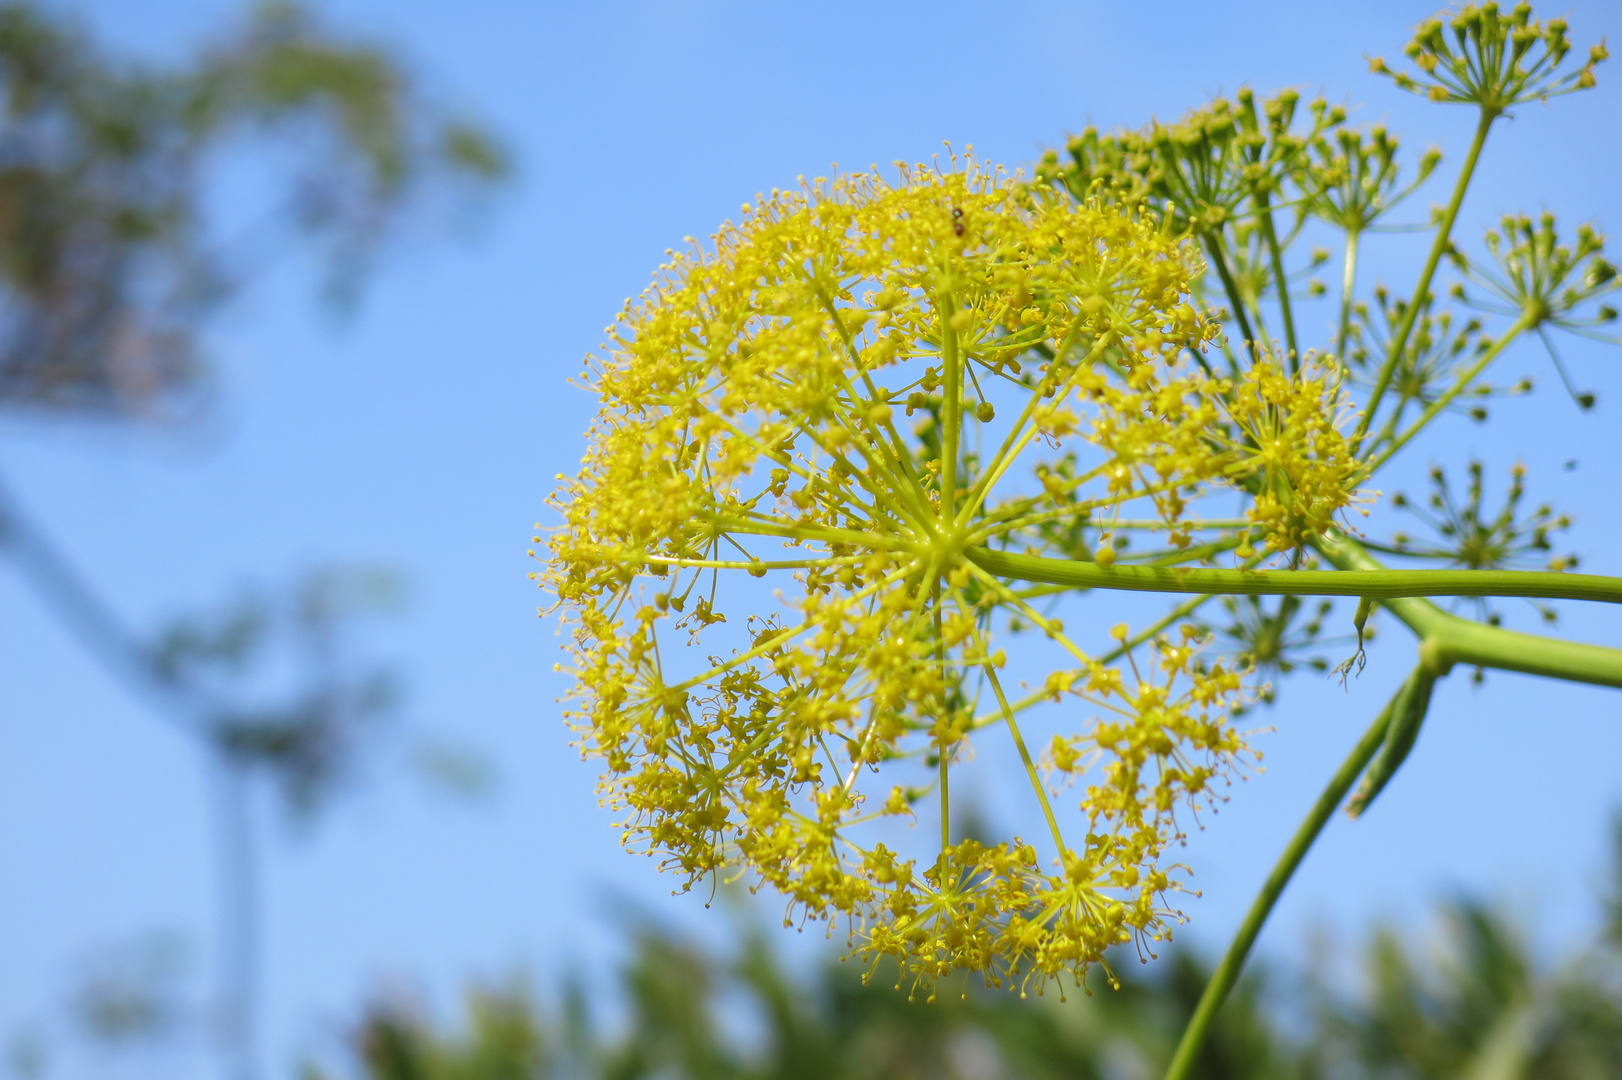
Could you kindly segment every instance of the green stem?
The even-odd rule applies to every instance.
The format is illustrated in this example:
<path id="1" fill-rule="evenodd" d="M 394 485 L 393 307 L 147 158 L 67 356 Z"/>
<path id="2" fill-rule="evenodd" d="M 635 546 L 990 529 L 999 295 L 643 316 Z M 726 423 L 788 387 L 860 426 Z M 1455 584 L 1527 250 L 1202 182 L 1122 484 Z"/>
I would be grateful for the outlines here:
<path id="1" fill-rule="evenodd" d="M 1529 571 L 1359 568 L 1351 570 L 1254 570 L 1194 567 L 1102 566 L 1095 562 L 1055 559 L 969 547 L 963 554 L 990 574 L 1005 578 L 1085 588 L 1174 593 L 1207 593 L 1231 595 L 1302 595 L 1367 597 L 1382 601 L 1425 596 L 1480 596 L 1586 600 L 1622 604 L 1622 578 L 1543 571 Z"/>
<path id="2" fill-rule="evenodd" d="M 1364 413 L 1354 433 L 1352 447 L 1355 453 L 1367 431 L 1386 391 L 1397 363 L 1429 290 L 1432 279 L 1442 256 L 1448 247 L 1452 229 L 1490 128 L 1499 111 L 1483 106 L 1471 146 L 1439 225 L 1437 233 L 1414 293 L 1388 346 L 1387 353 Z"/>
<path id="3" fill-rule="evenodd" d="M 1270 264 L 1276 287 L 1288 354 L 1289 368 L 1292 375 L 1299 371 L 1300 358 L 1288 288 L 1284 273 L 1281 248 L 1277 236 L 1269 199 L 1263 193 L 1256 196 L 1264 237 L 1268 247 Z"/>
<path id="4" fill-rule="evenodd" d="M 1491 348 L 1482 353 L 1472 365 L 1456 379 L 1454 385 L 1432 402 L 1420 416 L 1398 436 L 1392 434 L 1401 415 L 1400 407 L 1371 445 L 1371 449 L 1389 437 L 1390 443 L 1368 463 L 1369 475 L 1375 471 L 1414 437 L 1474 381 L 1477 376 L 1513 341 L 1529 326 L 1528 319 L 1523 316 L 1495 341 Z"/>
<path id="5" fill-rule="evenodd" d="M 1349 366 L 1346 349 L 1349 338 L 1353 303 L 1353 292 L 1360 234 L 1360 230 L 1348 229 L 1346 235 L 1346 246 L 1344 262 L 1343 287 L 1335 350 L 1335 357 L 1344 366 Z"/>
<path id="6" fill-rule="evenodd" d="M 1050 801 L 1035 764 L 1016 722 L 1014 714 L 992 664 L 988 661 L 983 666 L 998 702 L 1000 710 L 1020 756 L 1030 782 L 1036 794 L 1060 858 L 1068 857 L 1068 851 Z"/>
<path id="7" fill-rule="evenodd" d="M 941 806 L 941 847 L 943 860 L 951 845 L 949 782 L 949 761 L 951 748 L 946 739 L 946 717 L 949 704 L 944 681 L 938 698 L 942 731 L 938 747 L 939 762 L 938 771 Z M 936 657 L 944 673 L 946 660 L 944 645 L 940 578 L 936 575 L 933 588 L 933 623 Z"/>
<path id="8" fill-rule="evenodd" d="M 1253 362 L 1257 359 L 1259 346 L 1255 339 L 1247 316 L 1243 299 L 1227 265 L 1220 246 L 1221 237 L 1220 233 L 1212 234 L 1208 232 L 1205 236 L 1205 245 L 1221 280 Z"/>
<path id="9" fill-rule="evenodd" d="M 957 489 L 957 462 L 961 424 L 961 375 L 957 335 L 950 323 L 957 307 L 949 294 L 940 306 L 942 337 L 943 392 L 942 483 L 939 521 L 942 529 L 950 529 L 954 517 Z"/>
<path id="10" fill-rule="evenodd" d="M 1382 744 L 1392 706 L 1389 702 L 1346 758 L 1295 833 L 1257 895 L 1219 965 L 1207 983 L 1165 1075 L 1165 1080 L 1184 1080 L 1191 1075 L 1198 1054 L 1219 1009 L 1234 986 L 1256 938 L 1288 882 L 1334 812 Z"/>

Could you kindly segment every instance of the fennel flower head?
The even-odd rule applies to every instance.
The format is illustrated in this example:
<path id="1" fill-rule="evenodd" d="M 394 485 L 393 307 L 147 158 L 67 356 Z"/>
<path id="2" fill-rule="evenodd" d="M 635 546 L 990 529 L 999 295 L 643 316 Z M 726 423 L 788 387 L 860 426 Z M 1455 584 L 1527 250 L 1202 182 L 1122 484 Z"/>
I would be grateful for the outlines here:
<path id="1" fill-rule="evenodd" d="M 1340 393 L 1330 375 L 1290 376 L 1269 361 L 1218 379 L 1201 358 L 1221 330 L 1194 297 L 1195 251 L 1148 212 L 1084 203 L 981 164 L 971 156 L 940 165 L 841 175 L 760 197 L 705 245 L 669 257 L 650 289 L 626 307 L 584 376 L 601 401 L 581 468 L 551 500 L 560 517 L 540 580 L 565 618 L 573 684 L 567 714 L 585 752 L 606 765 L 601 788 L 630 848 L 656 856 L 688 886 L 741 876 L 786 896 L 788 923 L 822 919 L 845 930 L 870 973 L 889 963 L 913 989 L 961 972 L 1022 989 L 1065 973 L 1081 979 L 1110 947 L 1135 941 L 1146 952 L 1168 933 L 1179 870 L 1166 856 L 1181 837 L 1179 815 L 1203 808 L 1250 753 L 1230 719 L 1251 693 L 1236 670 L 1202 655 L 1202 631 L 1168 624 L 1169 634 L 1092 652 L 1028 589 L 978 566 L 976 552 L 1008 550 L 1112 561 L 1124 514 L 1187 549 L 1191 504 L 1211 491 L 1250 493 L 1242 555 L 1290 550 L 1350 499 L 1350 459 L 1334 425 Z M 976 745 L 1007 739 L 1022 764 L 1035 839 L 965 839 L 952 829 L 952 788 Z M 1031 627 L 1010 666 L 1004 639 Z"/>

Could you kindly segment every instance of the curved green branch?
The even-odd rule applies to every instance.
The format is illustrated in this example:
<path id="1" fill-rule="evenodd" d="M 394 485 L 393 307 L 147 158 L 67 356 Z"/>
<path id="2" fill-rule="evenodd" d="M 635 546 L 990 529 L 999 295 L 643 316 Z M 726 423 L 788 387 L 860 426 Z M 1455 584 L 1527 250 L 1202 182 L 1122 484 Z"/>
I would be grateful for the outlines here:
<path id="1" fill-rule="evenodd" d="M 1334 812 L 1382 744 L 1393 706 L 1389 702 L 1346 758 L 1295 833 L 1257 895 L 1219 965 L 1207 983 L 1165 1075 L 1165 1080 L 1185 1080 L 1191 1073 L 1212 1022 L 1238 978 L 1256 938 L 1288 882 Z"/>

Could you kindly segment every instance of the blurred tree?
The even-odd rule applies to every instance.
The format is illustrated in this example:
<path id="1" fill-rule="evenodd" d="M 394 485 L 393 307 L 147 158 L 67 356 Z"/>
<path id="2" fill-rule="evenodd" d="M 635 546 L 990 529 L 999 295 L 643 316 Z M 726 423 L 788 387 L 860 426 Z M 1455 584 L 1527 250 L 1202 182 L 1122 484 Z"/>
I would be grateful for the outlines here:
<path id="1" fill-rule="evenodd" d="M 0 14 L 0 406 L 111 418 L 173 416 L 196 404 L 208 371 L 196 351 L 197 326 L 244 282 L 240 253 L 210 232 L 208 211 L 222 151 L 242 152 L 242 135 L 295 148 L 293 171 L 268 225 L 290 228 L 326 249 L 330 295 L 350 296 L 377 247 L 406 213 L 440 190 L 474 196 L 506 172 L 505 155 L 490 137 L 466 122 L 442 116 L 419 96 L 401 62 L 380 49 L 333 40 L 305 11 L 283 3 L 262 7 L 239 32 L 177 70 L 154 70 L 122 64 L 101 55 L 82 34 L 26 4 L 6 3 Z"/>
<path id="2" fill-rule="evenodd" d="M 96 1041 L 115 1045 L 164 1035 L 181 1023 L 184 1010 L 177 983 L 187 966 L 185 944 L 171 935 L 149 935 L 96 956 L 84 971 L 74 996 L 75 1018 Z"/>
<path id="3" fill-rule="evenodd" d="M 460 1032 L 442 1033 L 424 1012 L 396 999 L 369 1006 L 350 1040 L 355 1063 L 366 1080 L 850 1080 L 924 1077 L 951 1080 L 1134 1080 L 1161 1075 L 1210 973 L 1205 965 L 1184 947 L 1140 975 L 1131 956 L 1117 957 L 1123 985 L 1069 1000 L 1021 1001 L 1013 994 L 974 988 L 965 997 L 915 1003 L 877 977 L 862 987 L 840 965 L 826 965 L 805 978 L 788 971 L 763 935 L 746 933 L 735 956 L 714 956 L 659 927 L 643 925 L 619 981 L 627 1016 L 622 1032 L 606 1033 L 593 1021 L 577 984 L 565 984 L 558 1009 L 544 1010 L 521 988 L 475 991 Z M 1370 977 L 1359 992 L 1321 970 L 1252 973 L 1225 1008 L 1191 1075 L 1210 1080 L 1600 1080 L 1622 1073 L 1622 845 L 1619 816 L 1605 930 L 1598 941 L 1557 965 L 1541 965 L 1504 912 L 1470 899 L 1440 906 L 1441 936 L 1427 948 L 1386 929 L 1372 935 L 1362 958 Z M 311 1066 L 304 1080 L 327 1080 L 329 1074 Z M 739 1015 L 754 1020 L 740 1037 Z"/>
<path id="4" fill-rule="evenodd" d="M 653 1080 L 870 1080 L 1022 1078 L 1029 1080 L 1107 1080 L 1155 1076 L 1170 1057 L 1183 1024 L 1195 1006 L 1208 971 L 1186 951 L 1148 977 L 1062 1001 L 1052 992 L 1043 1002 L 976 988 L 959 998 L 912 1000 L 877 978 L 864 987 L 838 965 L 828 965 L 807 980 L 788 971 L 761 934 L 745 933 L 736 956 L 712 956 L 662 928 L 644 924 L 619 981 L 628 1016 L 622 1033 L 610 1037 L 593 1022 L 578 986 L 566 986 L 557 1012 L 542 1010 L 522 990 L 479 990 L 469 995 L 463 1031 L 443 1035 L 420 1010 L 394 999 L 369 1008 L 351 1043 L 366 1080 Z M 1262 985 L 1252 978 L 1235 998 L 1195 1075 L 1206 1079 L 1283 1080 L 1310 1076 L 1307 1052 L 1287 1042 L 1262 1007 Z M 755 1021 L 745 1037 L 739 1038 L 739 1014 Z M 305 1080 L 325 1080 L 328 1074 L 311 1067 Z"/>
<path id="5" fill-rule="evenodd" d="M 477 126 L 446 114 L 421 95 L 402 61 L 384 49 L 336 37 L 296 5 L 259 7 L 239 29 L 185 62 L 161 69 L 112 59 L 58 13 L 14 1 L 0 4 L 0 414 L 62 421 L 170 423 L 196 417 L 209 400 L 209 370 L 197 340 L 207 319 L 253 277 L 263 246 L 294 238 L 323 253 L 326 297 L 349 303 L 382 245 L 437 199 L 465 205 L 508 172 L 504 150 Z M 386 599 L 394 585 L 373 571 L 318 571 L 296 585 L 286 601 L 249 600 L 146 636 L 129 629 L 0 484 L 0 549 L 96 656 L 204 747 L 214 772 L 221 880 L 221 979 L 214 1020 L 231 1076 L 254 1073 L 255 892 L 247 787 L 254 776 L 268 780 L 289 810 L 305 816 L 319 808 L 353 767 L 361 737 L 394 707 L 389 673 L 359 665 L 340 645 L 354 616 Z M 228 243 L 217 219 L 226 166 L 246 153 L 287 163 L 271 212 Z M 276 682 L 290 652 L 296 676 Z"/>
<path id="6" fill-rule="evenodd" d="M 1360 1070 L 1354 1074 L 1398 1080 L 1509 1080 L 1515 1078 L 1586 1080 L 1622 1076 L 1622 954 L 1608 938 L 1552 970 L 1543 971 L 1510 920 L 1476 902 L 1458 901 L 1441 909 L 1444 934 L 1429 955 L 1413 951 L 1389 928 L 1374 934 L 1365 957 L 1370 991 L 1362 1001 L 1341 1003 L 1327 1014 L 1324 1039 L 1333 1057 Z"/>

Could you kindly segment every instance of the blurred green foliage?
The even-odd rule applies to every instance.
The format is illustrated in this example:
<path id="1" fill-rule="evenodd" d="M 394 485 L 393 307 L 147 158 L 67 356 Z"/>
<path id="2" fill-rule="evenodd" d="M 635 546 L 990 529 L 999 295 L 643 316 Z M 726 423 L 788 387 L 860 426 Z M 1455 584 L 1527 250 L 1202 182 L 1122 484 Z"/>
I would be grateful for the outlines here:
<path id="1" fill-rule="evenodd" d="M 239 288 L 254 257 L 218 236 L 220 159 L 250 143 L 272 144 L 291 172 L 269 217 L 242 232 L 261 245 L 270 234 L 292 231 L 325 250 L 328 290 L 337 300 L 350 297 L 380 241 L 436 193 L 478 194 L 507 172 L 507 156 L 491 135 L 424 100 L 400 60 L 382 48 L 341 40 L 300 7 L 286 4 L 263 5 L 234 33 L 176 66 L 157 68 L 113 60 L 63 17 L 29 3 L 0 3 L 0 406 L 104 417 L 184 413 L 207 385 L 195 338 L 201 319 Z"/>
<path id="2" fill-rule="evenodd" d="M 403 585 L 394 574 L 376 567 L 331 565 L 314 569 L 270 595 L 249 590 L 218 610 L 179 618 L 165 626 L 152 648 L 152 666 L 159 681 L 200 704 L 195 723 L 224 761 L 272 780 L 283 808 L 293 817 L 309 818 L 321 810 L 366 759 L 370 741 L 398 714 L 401 696 L 397 671 L 356 654 L 356 625 L 366 616 L 387 614 L 400 605 Z"/>
<path id="3" fill-rule="evenodd" d="M 1209 975 L 1208 967 L 1185 947 L 1141 971 L 1131 955 L 1115 958 L 1123 988 L 1021 1001 L 1011 993 L 971 990 L 967 997 L 914 1002 L 876 977 L 865 987 L 837 963 L 797 974 L 758 933 L 743 932 L 736 952 L 718 955 L 657 926 L 643 924 L 618 979 L 624 1018 L 612 1026 L 596 1019 L 579 984 L 566 985 L 549 1008 L 519 987 L 473 992 L 460 1025 L 447 1031 L 425 1012 L 397 999 L 373 1003 L 352 1033 L 350 1070 L 368 1080 L 986 1080 L 1131 1080 L 1160 1075 Z M 1606 929 L 1590 946 L 1554 964 L 1541 959 L 1506 912 L 1470 899 L 1443 904 L 1424 939 L 1386 927 L 1372 933 L 1355 962 L 1323 955 L 1293 971 L 1262 968 L 1246 979 L 1222 1011 L 1193 1075 L 1210 1080 L 1599 1080 L 1622 1076 L 1622 823 L 1619 819 Z M 348 1074 L 311 1067 L 304 1080 L 331 1080 Z"/>

